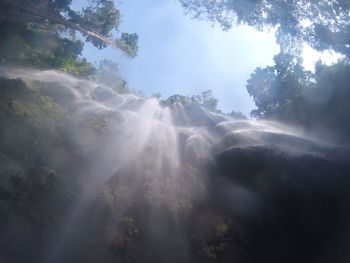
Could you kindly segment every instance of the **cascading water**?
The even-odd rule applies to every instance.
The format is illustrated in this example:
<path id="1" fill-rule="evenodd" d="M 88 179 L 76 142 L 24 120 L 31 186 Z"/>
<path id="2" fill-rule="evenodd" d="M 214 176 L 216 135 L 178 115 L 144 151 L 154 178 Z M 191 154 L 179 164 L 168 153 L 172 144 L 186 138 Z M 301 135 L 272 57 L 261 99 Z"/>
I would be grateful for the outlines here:
<path id="1" fill-rule="evenodd" d="M 39 254 L 32 255 L 34 262 L 83 262 L 81 254 L 98 243 L 95 254 L 101 256 L 109 253 L 105 246 L 113 247 L 117 258 L 122 262 L 190 262 L 204 260 L 200 256 L 196 256 L 194 250 L 206 256 L 209 261 L 218 259 L 220 252 L 231 246 L 244 250 L 234 237 L 228 237 L 231 227 L 235 230 L 234 220 L 246 220 L 250 223 L 264 209 L 275 203 L 268 199 L 268 194 L 285 181 L 290 188 L 296 185 L 284 169 L 292 170 L 301 164 L 292 165 L 290 161 L 303 157 L 312 159 L 311 163 L 320 164 L 322 160 L 347 158 L 346 150 L 305 135 L 301 130 L 270 121 L 239 120 L 192 105 L 185 106 L 180 104 L 164 107 L 154 98 L 147 99 L 130 94 L 119 95 L 113 89 L 91 81 L 83 80 L 55 71 L 42 71 L 8 68 L 0 68 L 0 75 L 7 78 L 21 78 L 35 91 L 48 95 L 62 92 L 69 115 L 65 117 L 64 128 L 80 155 L 86 160 L 76 167 L 65 149 L 58 147 L 50 149 L 49 162 L 56 171 L 72 170 L 71 175 L 76 178 L 77 193 L 66 212 L 62 214 L 55 226 L 45 233 Z M 276 173 L 272 172 L 273 177 L 260 178 L 266 163 L 263 155 L 274 156 L 280 177 L 275 181 Z M 206 240 L 210 234 L 205 229 L 210 223 L 193 215 L 215 221 L 216 239 L 222 238 L 222 243 L 216 244 Z M 237 223 L 237 236 L 242 235 L 242 244 L 247 233 L 240 229 L 242 223 Z M 100 237 L 95 240 L 87 233 L 99 231 Z M 96 200 L 102 196 L 105 208 L 100 208 Z M 230 250 L 239 259 L 243 260 L 244 256 Z M 213 196 L 214 188 L 219 190 L 217 199 Z M 227 258 L 223 257 L 218 261 L 227 262 Z M 219 179 L 212 179 L 216 172 Z M 216 212 L 210 213 L 211 205 Z M 214 200 L 221 200 L 217 206 Z"/>

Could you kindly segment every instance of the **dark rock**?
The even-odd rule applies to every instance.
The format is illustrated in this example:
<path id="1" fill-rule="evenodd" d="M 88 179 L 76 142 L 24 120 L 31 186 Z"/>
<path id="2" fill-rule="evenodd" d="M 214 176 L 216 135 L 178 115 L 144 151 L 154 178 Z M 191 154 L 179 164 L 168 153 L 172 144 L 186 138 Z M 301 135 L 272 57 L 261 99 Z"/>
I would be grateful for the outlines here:
<path id="1" fill-rule="evenodd" d="M 297 154 L 289 154 L 275 147 L 257 146 L 249 147 L 234 147 L 217 156 L 217 167 L 214 174 L 217 178 L 213 178 L 212 190 L 216 192 L 217 202 L 224 206 L 226 210 L 231 216 L 240 218 L 244 228 L 251 233 L 248 241 L 251 245 L 248 252 L 253 262 L 346 262 L 341 260 L 350 256 L 348 248 L 350 241 L 349 233 L 350 229 L 350 190 L 350 163 L 344 152 L 324 152 L 320 154 L 301 153 Z M 244 190 L 245 195 L 233 193 Z M 233 186 L 227 191 L 223 190 L 229 186 Z M 255 213 L 245 213 L 251 210 Z"/>

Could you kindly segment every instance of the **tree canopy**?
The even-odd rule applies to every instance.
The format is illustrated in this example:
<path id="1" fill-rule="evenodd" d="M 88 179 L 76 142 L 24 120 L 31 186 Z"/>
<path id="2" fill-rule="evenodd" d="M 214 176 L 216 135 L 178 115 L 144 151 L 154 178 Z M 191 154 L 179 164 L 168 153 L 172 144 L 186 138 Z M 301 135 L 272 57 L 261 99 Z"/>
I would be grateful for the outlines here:
<path id="1" fill-rule="evenodd" d="M 217 98 L 213 97 L 212 92 L 211 90 L 206 90 L 197 95 L 187 96 L 176 94 L 169 97 L 165 100 L 161 101 L 162 105 L 168 106 L 176 104 L 189 105 L 189 104 L 196 105 L 200 106 L 207 109 L 211 111 L 218 111 L 217 106 L 218 102 Z"/>
<path id="2" fill-rule="evenodd" d="M 1 19 L 4 21 L 21 22 L 34 22 L 44 24 L 48 24 L 60 26 L 59 28 L 60 32 L 70 30 L 78 31 L 84 36 L 86 41 L 92 42 L 93 45 L 99 48 L 103 48 L 109 45 L 122 50 L 128 55 L 132 57 L 136 55 L 137 49 L 137 34 L 132 34 L 122 33 L 120 37 L 112 40 L 111 35 L 112 30 L 118 30 L 120 18 L 119 10 L 115 6 L 113 1 L 109 0 L 92 0 L 88 1 L 89 5 L 80 11 L 76 11 L 70 8 L 72 0 L 58 0 L 54 1 L 36 0 L 0 0 Z"/>
<path id="3" fill-rule="evenodd" d="M 107 59 L 102 59 L 99 63 L 93 75 L 92 76 L 93 79 L 104 84 L 119 93 L 130 93 L 131 91 L 128 86 L 127 82 L 121 77 L 117 63 Z"/>
<path id="4" fill-rule="evenodd" d="M 295 105 L 302 94 L 303 90 L 314 86 L 313 75 L 310 71 L 305 71 L 303 67 L 295 56 L 288 54 L 280 53 L 274 57 L 275 65 L 264 68 L 258 68 L 252 73 L 250 78 L 247 82 L 247 88 L 248 92 L 253 98 L 258 109 L 252 111 L 252 116 L 257 117 L 280 117 L 280 119 L 288 120 L 292 118 L 295 113 L 291 108 Z"/>
<path id="5" fill-rule="evenodd" d="M 296 57 L 289 54 L 279 54 L 274 57 L 275 65 L 263 68 L 257 68 L 252 74 L 246 85 L 248 91 L 255 101 L 257 108 L 251 112 L 251 116 L 261 118 L 276 119 L 280 121 L 292 123 L 311 129 L 322 130 L 326 133 L 331 133 L 336 140 L 343 140 L 348 142 L 348 136 L 350 133 L 350 123 L 348 119 L 350 109 L 348 101 L 350 100 L 350 90 L 348 84 L 350 80 L 350 66 L 346 59 L 334 65 L 328 66 L 318 62 L 314 73 L 304 69 Z"/>
<path id="6" fill-rule="evenodd" d="M 283 1 L 277 0 L 225 0 L 221 1 L 203 0 L 180 0 L 181 3 L 185 10 L 195 18 L 209 20 L 214 23 L 218 23 L 225 30 L 231 29 L 233 24 L 246 24 L 261 30 L 261 29 L 277 27 L 276 37 L 283 51 L 293 47 L 297 41 L 305 41 L 317 50 L 332 49 L 350 58 L 350 2 L 345 0 L 334 1 L 322 0 L 318 1 L 302 0 Z"/>
<path id="7" fill-rule="evenodd" d="M 91 75 L 95 69 L 94 65 L 90 63 L 85 59 L 81 57 L 82 50 L 85 42 L 91 42 L 96 48 L 101 49 L 110 46 L 120 50 L 125 54 L 130 57 L 136 56 L 138 48 L 137 42 L 138 38 L 137 34 L 123 32 L 119 32 L 120 15 L 119 11 L 112 0 L 91 0 L 87 1 L 87 5 L 80 10 L 76 10 L 71 7 L 72 0 L 0 0 L 0 63 L 15 64 L 46 69 L 58 69 L 81 76 Z"/>
<path id="8" fill-rule="evenodd" d="M 350 2 L 344 0 L 334 1 L 322 0 L 318 1 L 302 0 L 281 1 L 273 0 L 224 0 L 220 1 L 202 0 L 179 0 L 187 13 L 191 14 L 193 18 L 208 20 L 221 26 L 223 30 L 230 30 L 234 24 L 244 24 L 255 27 L 260 30 L 272 28 L 276 28 L 276 39 L 281 49 L 280 53 L 274 57 L 274 65 L 255 69 L 248 80 L 246 85 L 248 93 L 252 96 L 257 108 L 251 112 L 252 117 L 261 118 L 276 119 L 280 121 L 292 123 L 312 129 L 322 129 L 330 131 L 337 139 L 349 142 L 350 124 L 347 117 L 350 113 L 348 102 L 350 98 L 349 80 L 350 36 Z M 343 55 L 343 59 L 334 65 L 328 66 L 318 62 L 315 72 L 308 71 L 303 68 L 300 54 L 302 43 L 306 43 L 318 51 L 333 50 Z"/>

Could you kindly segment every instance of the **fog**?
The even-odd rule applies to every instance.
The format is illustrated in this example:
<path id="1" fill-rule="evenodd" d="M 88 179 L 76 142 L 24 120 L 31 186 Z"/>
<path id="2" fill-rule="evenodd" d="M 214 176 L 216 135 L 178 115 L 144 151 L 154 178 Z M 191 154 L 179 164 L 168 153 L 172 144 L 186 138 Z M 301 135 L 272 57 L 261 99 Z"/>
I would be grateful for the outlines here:
<path id="1" fill-rule="evenodd" d="M 257 1 L 153 0 L 137 1 L 92 0 L 88 1 L 0 0 L 0 263 L 125 263 L 231 262 L 244 263 L 310 263 L 349 262 L 350 256 L 350 120 L 350 65 L 349 18 L 350 4 L 346 1 Z"/>
<path id="2" fill-rule="evenodd" d="M 209 202 L 216 202 L 237 220 L 252 222 L 263 219 L 275 205 L 268 196 L 279 195 L 279 191 L 300 191 L 299 196 L 307 194 L 309 186 L 302 186 L 301 181 L 308 180 L 314 183 L 311 175 L 299 179 L 290 177 L 290 163 L 302 158 L 327 167 L 325 171 L 312 168 L 319 172 L 318 184 L 324 185 L 323 180 L 328 180 L 329 169 L 336 173 L 346 165 L 347 150 L 332 143 L 321 140 L 301 129 L 270 121 L 236 119 L 222 114 L 211 112 L 201 106 L 176 104 L 164 107 L 156 98 L 147 99 L 131 94 L 123 95 L 100 83 L 79 79 L 57 71 L 41 71 L 17 68 L 1 67 L 1 76 L 11 79 L 22 78 L 36 92 L 44 94 L 62 94 L 57 99 L 63 99 L 59 106 L 70 108 L 69 115 L 64 118 L 64 128 L 74 142 L 73 152 L 80 148 L 78 155 L 87 160 L 67 159 L 68 150 L 57 147 L 46 149 L 46 162 L 57 171 L 72 173 L 73 178 L 64 179 L 79 188 L 69 205 L 69 209 L 61 211 L 55 226 L 31 245 L 26 244 L 34 253 L 28 262 L 72 262 L 80 257 L 87 258 L 81 254 L 88 245 L 83 237 L 90 232 L 101 231 L 98 235 L 103 235 L 104 242 L 113 242 L 115 236 L 130 235 L 129 245 L 130 253 L 121 249 L 119 256 L 136 262 L 150 253 L 144 262 L 179 262 L 190 262 L 201 259 L 193 255 L 193 238 L 188 231 L 204 231 L 212 223 L 200 224 L 191 230 L 191 224 L 203 216 L 197 209 L 206 204 L 206 220 L 217 217 L 217 224 L 226 219 Z M 222 222 L 223 234 L 232 226 L 235 233 L 235 225 L 230 220 Z M 276 162 L 271 168 L 265 167 L 264 158 L 271 158 Z M 94 250 L 101 260 L 106 260 L 106 255 Z M 11 229 L 6 235 L 19 235 L 16 229 Z M 84 221 L 97 224 L 92 230 Z M 14 164 L 4 160 L 4 166 L 9 167 Z M 310 168 L 301 168 L 300 173 L 305 173 Z M 18 245 L 15 240 L 11 242 L 14 249 Z M 259 150 L 266 151 L 261 157 Z M 270 220 L 266 228 L 272 227 Z M 282 178 L 278 178 L 276 172 L 281 174 Z M 266 236 L 267 243 L 272 241 Z M 78 153 L 71 152 L 72 157 Z M 327 195 L 328 190 L 321 195 Z"/>

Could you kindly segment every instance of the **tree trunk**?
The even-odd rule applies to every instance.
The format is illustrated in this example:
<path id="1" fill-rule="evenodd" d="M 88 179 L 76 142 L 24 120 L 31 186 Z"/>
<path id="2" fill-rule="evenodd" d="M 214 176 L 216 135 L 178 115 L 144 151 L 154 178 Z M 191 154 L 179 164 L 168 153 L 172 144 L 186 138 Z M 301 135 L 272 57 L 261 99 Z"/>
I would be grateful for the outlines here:
<path id="1" fill-rule="evenodd" d="M 117 42 L 115 42 L 96 32 L 86 29 L 79 25 L 67 20 L 61 16 L 53 14 L 28 2 L 24 3 L 23 4 L 16 0 L 0 0 L 0 2 L 4 3 L 9 6 L 17 8 L 24 11 L 28 14 L 44 19 L 48 20 L 54 23 L 59 24 L 67 28 L 73 29 L 98 40 L 105 44 L 121 50 L 127 53 L 123 45 Z"/>

